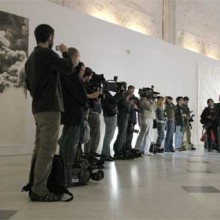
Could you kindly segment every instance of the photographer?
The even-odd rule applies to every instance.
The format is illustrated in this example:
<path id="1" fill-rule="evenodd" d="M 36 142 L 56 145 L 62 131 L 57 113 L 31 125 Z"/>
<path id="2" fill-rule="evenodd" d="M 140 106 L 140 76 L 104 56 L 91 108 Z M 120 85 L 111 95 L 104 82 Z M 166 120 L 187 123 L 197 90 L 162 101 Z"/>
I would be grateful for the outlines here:
<path id="1" fill-rule="evenodd" d="M 123 149 L 124 145 L 126 142 L 126 135 L 128 123 L 128 120 L 131 106 L 130 95 L 126 93 L 122 93 L 122 97 L 118 103 L 117 105 L 118 107 L 118 116 L 117 120 L 118 132 L 116 140 L 113 147 L 114 151 L 114 159 L 134 159 L 124 155 Z"/>
<path id="2" fill-rule="evenodd" d="M 62 196 L 50 193 L 47 187 L 47 181 L 51 171 L 53 158 L 56 151 L 56 149 L 60 125 L 61 113 L 63 110 L 63 102 L 60 83 L 60 74 L 71 73 L 73 65 L 66 46 L 63 44 L 60 45 L 60 51 L 63 55 L 63 59 L 58 56 L 52 49 L 54 36 L 54 29 L 50 26 L 46 24 L 42 24 L 37 26 L 34 33 L 37 42 L 37 46 L 29 57 L 25 65 L 26 79 L 27 88 L 30 92 L 32 99 L 32 110 L 36 125 L 36 135 L 35 146 L 32 158 L 32 168 L 30 174 L 31 179 L 31 173 L 34 173 L 34 183 L 29 194 L 31 201 L 51 202 L 60 201 Z"/>
<path id="3" fill-rule="evenodd" d="M 173 103 L 173 98 L 171 96 L 167 96 L 169 97 L 166 97 L 165 108 L 165 116 L 167 117 L 166 130 L 166 134 L 164 146 L 164 151 L 167 152 L 175 152 L 173 145 L 173 140 L 175 125 L 175 105 Z"/>
<path id="4" fill-rule="evenodd" d="M 128 156 L 132 156 L 132 151 L 131 153 L 132 146 L 132 142 L 133 136 L 134 130 L 135 132 L 134 128 L 137 122 L 137 116 L 139 101 L 139 99 L 134 95 L 135 87 L 131 85 L 129 85 L 128 88 L 127 93 L 130 97 L 131 107 L 130 109 L 128 123 L 126 137 L 126 142 L 124 146 L 124 155 L 130 157 Z"/>
<path id="5" fill-rule="evenodd" d="M 74 69 L 75 74 L 78 76 L 82 83 L 83 83 L 83 77 L 85 73 L 85 67 L 84 63 L 80 62 L 78 64 Z"/>
<path id="6" fill-rule="evenodd" d="M 100 139 L 100 122 L 101 106 L 101 102 L 99 97 L 100 91 L 99 93 L 99 89 L 94 82 L 91 82 L 94 76 L 94 72 L 88 67 L 86 67 L 84 77 L 83 75 L 83 80 L 86 87 L 88 100 L 89 106 L 89 114 L 88 121 L 90 129 L 90 139 L 88 143 L 84 145 L 84 153 L 95 154 L 96 154 Z"/>
<path id="7" fill-rule="evenodd" d="M 184 100 L 183 102 L 183 97 L 180 96 L 176 98 L 177 106 L 176 104 L 175 115 L 175 149 L 180 151 L 185 150 L 186 150 L 185 147 L 182 146 L 183 135 L 183 131 L 185 126 L 185 119 L 187 118 L 187 114 L 183 112 L 183 106 Z"/>
<path id="8" fill-rule="evenodd" d="M 182 107 L 183 111 L 183 113 L 187 115 L 184 120 L 185 120 L 185 124 L 183 132 L 183 138 L 185 134 L 186 136 L 186 142 L 183 141 L 183 146 L 188 150 L 196 150 L 191 142 L 191 128 L 192 130 L 190 122 L 192 122 L 192 117 L 190 115 L 191 112 L 188 106 L 189 98 L 185 96 L 183 99 L 184 102 Z"/>
<path id="9" fill-rule="evenodd" d="M 110 144 L 114 136 L 115 131 L 117 126 L 117 116 L 118 112 L 117 103 L 119 98 L 117 92 L 114 97 L 109 91 L 104 91 L 103 93 L 102 102 L 102 106 L 104 118 L 105 126 L 105 133 L 103 142 L 102 153 L 101 151 L 102 159 L 105 161 L 114 161 L 114 160 L 110 153 Z"/>
<path id="10" fill-rule="evenodd" d="M 215 105 L 213 99 L 208 99 L 207 102 L 208 106 L 207 108 L 206 106 L 201 115 L 201 119 L 200 122 L 204 125 L 204 129 L 205 127 L 207 134 L 208 150 L 210 153 L 213 149 L 213 146 L 214 142 L 217 146 L 218 144 L 218 137 L 217 132 L 218 126 L 217 119 L 216 114 L 217 116 Z M 215 139 L 213 144 L 213 138 Z"/>
<path id="11" fill-rule="evenodd" d="M 157 104 L 156 113 L 157 125 L 157 129 L 158 135 L 156 143 L 157 148 L 157 152 L 160 153 L 162 153 L 164 149 L 163 150 L 162 143 L 164 139 L 165 127 L 166 120 L 164 110 L 164 97 L 158 97 Z"/>
<path id="12" fill-rule="evenodd" d="M 60 150 L 60 154 L 63 160 L 64 164 L 65 178 L 65 182 L 67 186 L 71 185 L 72 177 L 72 167 L 75 161 L 76 153 L 79 142 L 80 136 L 80 128 L 83 122 L 84 112 L 86 109 L 88 104 L 87 95 L 84 87 L 79 76 L 79 73 L 76 72 L 77 66 L 70 75 L 63 75 L 61 78 L 61 82 L 62 90 L 64 105 L 65 112 L 61 116 L 61 122 L 64 126 L 62 132 L 62 134 L 59 140 Z M 69 48 L 69 54 L 71 55 L 72 48 Z M 71 57 L 73 62 L 74 59 L 73 54 Z M 80 63 L 81 66 L 84 66 L 84 63 Z"/>
<path id="13" fill-rule="evenodd" d="M 68 48 L 68 52 L 71 57 L 73 65 L 74 65 L 74 69 L 75 68 L 78 66 L 80 59 L 80 55 L 79 51 L 75 48 L 71 47 L 72 48 Z"/>
<path id="14" fill-rule="evenodd" d="M 156 108 L 156 104 L 154 98 L 153 100 L 151 96 L 147 96 L 140 94 L 141 98 L 140 99 L 139 116 L 140 124 L 140 133 L 139 133 L 135 147 L 136 149 L 140 149 L 143 153 L 146 156 L 150 156 L 154 154 L 152 153 L 150 153 L 150 148 L 152 140 L 153 122 L 154 112 Z"/>

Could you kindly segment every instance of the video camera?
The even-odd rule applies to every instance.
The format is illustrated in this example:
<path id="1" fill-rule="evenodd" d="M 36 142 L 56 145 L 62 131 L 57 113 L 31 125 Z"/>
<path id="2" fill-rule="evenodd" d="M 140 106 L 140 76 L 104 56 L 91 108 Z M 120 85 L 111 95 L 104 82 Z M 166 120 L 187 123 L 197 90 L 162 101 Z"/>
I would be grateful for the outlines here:
<path id="1" fill-rule="evenodd" d="M 118 77 L 116 76 L 115 75 L 113 80 L 111 80 L 105 81 L 103 85 L 103 89 L 104 93 L 106 91 L 110 91 L 118 93 L 122 91 L 126 91 L 127 87 L 127 86 L 126 82 L 117 82 Z"/>
<path id="2" fill-rule="evenodd" d="M 145 88 L 139 89 L 138 94 L 142 97 L 146 97 L 148 99 L 153 100 L 157 99 L 159 94 L 161 93 L 154 91 L 154 86 L 151 86 L 151 88 L 143 87 Z"/>
<path id="3" fill-rule="evenodd" d="M 88 84 L 88 86 L 91 90 L 92 92 L 96 92 L 96 91 L 101 89 L 103 84 L 105 83 L 105 79 L 103 74 L 97 74 L 94 72 L 91 79 Z"/>
<path id="4" fill-rule="evenodd" d="M 192 114 L 188 120 L 189 122 L 193 122 L 194 121 L 193 117 L 196 115 L 194 113 L 193 116 Z"/>
<path id="5" fill-rule="evenodd" d="M 188 118 L 190 128 L 192 129 L 192 124 L 190 123 L 194 121 L 193 117 L 196 115 L 192 114 L 189 118 L 189 120 Z"/>

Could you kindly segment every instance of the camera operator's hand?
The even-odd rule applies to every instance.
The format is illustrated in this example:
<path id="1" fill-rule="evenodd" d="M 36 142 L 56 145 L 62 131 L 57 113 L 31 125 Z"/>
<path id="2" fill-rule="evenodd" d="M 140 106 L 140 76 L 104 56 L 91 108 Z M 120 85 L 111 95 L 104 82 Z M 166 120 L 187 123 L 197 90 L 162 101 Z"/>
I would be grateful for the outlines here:
<path id="1" fill-rule="evenodd" d="M 125 100 L 129 102 L 129 104 L 131 100 L 130 99 L 131 96 L 127 94 L 125 94 Z"/>
<path id="2" fill-rule="evenodd" d="M 99 91 L 97 91 L 91 94 L 87 94 L 87 97 L 90 99 L 94 99 L 98 98 L 100 94 Z"/>
<path id="3" fill-rule="evenodd" d="M 133 106 L 134 109 L 138 110 L 138 106 L 139 105 L 135 104 Z"/>
<path id="4" fill-rule="evenodd" d="M 68 52 L 68 49 L 66 45 L 62 44 L 60 44 L 60 51 L 61 53 Z"/>
<path id="5" fill-rule="evenodd" d="M 183 119 L 184 118 L 187 118 L 187 114 L 182 114 Z"/>
<path id="6" fill-rule="evenodd" d="M 129 97 L 129 101 L 132 106 L 134 105 L 134 100 L 130 98 Z"/>

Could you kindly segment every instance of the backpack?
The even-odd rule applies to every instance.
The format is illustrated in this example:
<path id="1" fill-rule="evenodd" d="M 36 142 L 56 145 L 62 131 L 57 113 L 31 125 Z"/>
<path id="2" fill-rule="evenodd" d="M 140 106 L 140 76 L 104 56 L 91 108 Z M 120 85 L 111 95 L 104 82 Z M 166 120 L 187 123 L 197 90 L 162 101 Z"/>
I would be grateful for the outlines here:
<path id="1" fill-rule="evenodd" d="M 47 186 L 49 191 L 52 193 L 60 195 L 62 195 L 66 194 L 70 196 L 70 198 L 65 200 L 60 200 L 63 201 L 70 201 L 74 199 L 73 194 L 66 189 L 64 185 L 64 167 L 63 162 L 60 156 L 58 155 L 54 155 L 53 159 L 51 172 L 48 178 Z M 22 191 L 30 192 L 33 185 L 34 179 L 34 168 L 36 160 L 36 158 L 35 158 L 32 164 L 30 173 L 29 178 L 29 182 L 27 185 L 22 188 Z"/>

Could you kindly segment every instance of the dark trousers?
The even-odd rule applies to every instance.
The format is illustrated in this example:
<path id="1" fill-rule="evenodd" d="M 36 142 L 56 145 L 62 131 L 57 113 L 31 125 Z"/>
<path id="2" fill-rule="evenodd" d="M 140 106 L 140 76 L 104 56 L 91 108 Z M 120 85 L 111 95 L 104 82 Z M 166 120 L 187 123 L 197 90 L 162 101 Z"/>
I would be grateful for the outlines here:
<path id="1" fill-rule="evenodd" d="M 128 123 L 129 113 L 123 112 L 119 112 L 118 116 L 118 120 L 117 124 L 118 128 L 118 133 L 116 141 L 115 141 L 113 149 L 115 153 L 115 156 L 119 156 L 123 155 L 123 148 L 126 142 L 126 136 Z"/>
<path id="2" fill-rule="evenodd" d="M 105 156 L 111 156 L 110 153 L 110 145 L 112 140 L 114 136 L 117 125 L 117 115 L 113 115 L 115 116 L 109 116 L 111 117 L 106 116 L 104 117 L 105 125 L 105 134 L 103 142 L 103 146 L 101 154 Z"/>
<path id="3" fill-rule="evenodd" d="M 126 138 L 126 142 L 124 146 L 124 153 L 129 152 L 132 148 L 132 144 L 133 136 L 134 126 L 136 125 L 132 124 L 134 123 L 128 122 L 127 129 Z"/>
<path id="4" fill-rule="evenodd" d="M 84 152 L 87 153 L 96 153 L 97 149 L 99 145 L 100 139 L 100 114 L 95 112 L 90 112 L 89 115 L 88 121 L 90 129 L 90 139 L 88 143 L 84 145 Z"/>
<path id="5" fill-rule="evenodd" d="M 60 151 L 59 153 L 61 157 L 63 160 L 65 166 L 71 166 L 74 164 L 76 155 L 77 147 L 79 143 L 80 131 L 80 125 L 64 125 L 62 132 L 62 134 L 58 142 L 60 147 Z"/>
<path id="6" fill-rule="evenodd" d="M 60 149 L 59 153 L 64 163 L 64 180 L 66 185 L 69 186 L 71 185 L 72 181 L 72 167 L 75 162 L 76 158 L 77 148 L 79 143 L 80 133 L 80 125 L 64 125 L 62 132 L 62 134 L 58 142 Z"/>
<path id="7" fill-rule="evenodd" d="M 219 143 L 218 138 L 218 127 L 216 126 L 212 126 L 208 128 L 207 129 L 207 135 L 208 151 L 214 150 L 212 149 L 215 148 L 217 150 L 219 150 L 218 141 Z M 213 133 L 214 137 L 213 135 L 214 141 L 212 138 L 212 131 Z"/>
<path id="8" fill-rule="evenodd" d="M 169 151 L 173 150 L 173 139 L 174 131 L 175 127 L 174 122 L 173 120 L 168 120 L 166 126 L 166 134 L 164 148 L 165 151 Z"/>

